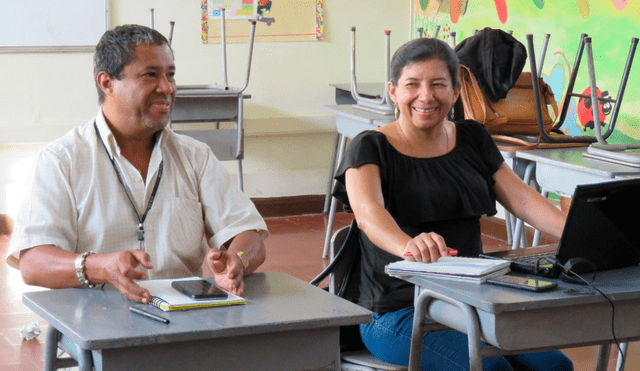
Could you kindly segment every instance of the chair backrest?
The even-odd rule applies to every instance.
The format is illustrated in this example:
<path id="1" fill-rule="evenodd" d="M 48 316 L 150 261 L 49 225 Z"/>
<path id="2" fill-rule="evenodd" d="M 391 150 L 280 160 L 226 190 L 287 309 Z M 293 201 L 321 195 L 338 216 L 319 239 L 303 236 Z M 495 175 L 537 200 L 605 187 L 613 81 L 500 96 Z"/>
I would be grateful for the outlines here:
<path id="1" fill-rule="evenodd" d="M 331 274 L 329 286 L 329 292 L 355 303 L 357 303 L 359 296 L 360 268 L 361 264 L 361 253 L 358 241 L 360 232 L 355 219 L 350 226 L 342 227 L 333 234 L 330 244 L 330 251 L 332 259 L 331 263 L 322 273 Z"/>
<path id="2" fill-rule="evenodd" d="M 361 259 L 361 252 L 358 240 L 360 232 L 354 219 L 350 226 L 346 226 L 334 232 L 330 242 L 331 263 L 315 278 L 310 282 L 317 287 L 326 277 L 330 275 L 329 292 L 357 304 L 359 296 L 359 290 Z M 358 325 L 341 327 L 340 336 L 341 351 L 351 351 L 364 349 L 364 345 L 360 337 Z"/>

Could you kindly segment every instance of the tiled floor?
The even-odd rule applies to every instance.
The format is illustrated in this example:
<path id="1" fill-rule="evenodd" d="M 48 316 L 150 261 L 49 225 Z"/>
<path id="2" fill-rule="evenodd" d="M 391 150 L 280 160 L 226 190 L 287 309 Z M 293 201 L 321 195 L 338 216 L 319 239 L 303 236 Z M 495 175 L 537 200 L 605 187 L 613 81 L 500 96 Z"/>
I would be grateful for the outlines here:
<path id="1" fill-rule="evenodd" d="M 0 262 L 0 371 L 25 370 L 42 370 L 44 335 L 47 324 L 21 304 L 21 293 L 34 289 L 23 284 L 17 271 Z M 306 281 L 311 281 L 329 262 L 321 259 L 325 228 L 327 217 L 320 215 L 266 219 L 271 235 L 266 241 L 268 260 L 260 267 L 260 271 L 282 271 Z M 576 371 L 595 369 L 596 347 L 586 347 L 563 351 L 573 360 Z M 42 334 L 37 339 L 29 341 L 22 340 L 19 335 L 20 328 L 33 321 L 38 321 Z M 626 370 L 640 370 L 640 348 L 631 345 Z M 504 249 L 508 246 L 505 242 L 485 235 L 483 242 L 486 250 Z M 337 228 L 350 224 L 351 214 L 338 213 L 333 227 Z M 4 258 L 6 248 L 0 237 L 0 255 Z M 615 355 L 610 362 L 608 371 L 613 371 L 615 367 Z"/>

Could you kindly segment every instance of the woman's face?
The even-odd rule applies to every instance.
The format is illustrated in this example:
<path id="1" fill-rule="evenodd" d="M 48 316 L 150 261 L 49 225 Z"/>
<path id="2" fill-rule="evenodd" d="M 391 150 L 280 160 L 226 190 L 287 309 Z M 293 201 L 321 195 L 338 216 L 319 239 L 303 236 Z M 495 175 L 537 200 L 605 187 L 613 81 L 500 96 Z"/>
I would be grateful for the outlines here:
<path id="1" fill-rule="evenodd" d="M 445 63 L 439 59 L 435 58 L 425 61 L 415 62 L 404 67 L 396 87 L 392 83 L 388 83 L 389 95 L 400 111 L 400 120 L 408 120 L 417 127 L 427 129 L 443 123 L 452 106 L 458 98 L 460 88 L 453 88 L 450 73 Z"/>

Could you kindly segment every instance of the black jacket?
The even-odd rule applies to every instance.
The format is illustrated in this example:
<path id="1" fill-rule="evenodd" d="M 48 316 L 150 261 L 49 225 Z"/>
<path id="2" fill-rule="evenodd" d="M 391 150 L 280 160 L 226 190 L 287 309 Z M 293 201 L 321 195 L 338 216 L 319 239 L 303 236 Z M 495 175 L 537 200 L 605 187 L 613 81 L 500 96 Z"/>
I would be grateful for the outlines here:
<path id="1" fill-rule="evenodd" d="M 525 46 L 511 35 L 498 29 L 485 28 L 476 34 L 464 40 L 454 48 L 461 64 L 470 68 L 484 92 L 491 101 L 497 101 L 506 97 L 508 91 L 514 84 L 520 75 L 526 62 L 527 54 Z"/>

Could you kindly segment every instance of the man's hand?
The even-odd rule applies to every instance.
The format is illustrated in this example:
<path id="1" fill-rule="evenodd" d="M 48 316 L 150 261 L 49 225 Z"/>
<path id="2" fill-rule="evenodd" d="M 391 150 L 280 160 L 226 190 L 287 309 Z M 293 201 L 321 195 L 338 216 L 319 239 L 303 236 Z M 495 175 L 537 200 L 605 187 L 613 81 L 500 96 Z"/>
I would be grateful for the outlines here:
<path id="1" fill-rule="evenodd" d="M 212 248 L 207 255 L 206 260 L 214 275 L 215 280 L 218 286 L 238 296 L 243 296 L 244 292 L 244 283 L 243 279 L 244 273 L 244 267 L 239 257 L 234 253 Z"/>
<path id="2" fill-rule="evenodd" d="M 152 269 L 149 253 L 138 250 L 126 250 L 124 251 L 108 254 L 93 254 L 88 256 L 85 264 L 87 277 L 90 282 L 94 282 L 91 277 L 95 277 L 95 281 L 106 282 L 111 284 L 115 287 L 129 300 L 142 303 L 149 303 L 151 299 L 150 293 L 145 289 L 136 284 L 135 280 L 147 279 L 147 274 L 135 268 L 141 266 L 147 269 Z"/>
<path id="3" fill-rule="evenodd" d="M 84 268 L 85 275 L 89 282 L 93 284 L 111 283 L 129 300 L 147 303 L 152 299 L 150 293 L 136 284 L 133 280 L 147 279 L 146 273 L 135 269 L 140 266 L 149 269 L 153 269 L 150 260 L 150 256 L 145 252 L 138 250 L 128 250 L 119 252 L 106 254 L 91 254 L 86 257 Z M 74 287 L 80 286 L 75 270 L 75 264 L 78 254 L 69 252 L 52 245 L 41 245 L 20 252 L 19 266 L 24 282 L 28 284 L 55 289 Z"/>

